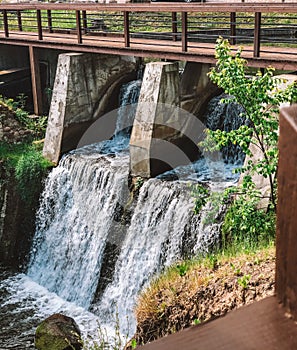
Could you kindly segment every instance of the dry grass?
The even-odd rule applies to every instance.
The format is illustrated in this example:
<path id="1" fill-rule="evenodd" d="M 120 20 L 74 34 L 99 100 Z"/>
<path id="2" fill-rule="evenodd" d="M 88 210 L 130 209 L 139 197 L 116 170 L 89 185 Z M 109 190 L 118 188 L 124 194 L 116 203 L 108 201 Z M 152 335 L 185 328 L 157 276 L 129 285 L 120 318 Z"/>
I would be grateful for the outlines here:
<path id="1" fill-rule="evenodd" d="M 274 293 L 274 274 L 275 252 L 274 246 L 250 253 L 241 253 L 231 257 L 223 254 L 209 257 L 195 261 L 182 262 L 168 269 L 161 275 L 155 278 L 148 288 L 140 294 L 135 311 L 138 325 L 135 337 L 137 344 L 144 343 L 187 327 L 201 321 L 205 321 L 224 314 L 233 309 L 260 299 Z"/>

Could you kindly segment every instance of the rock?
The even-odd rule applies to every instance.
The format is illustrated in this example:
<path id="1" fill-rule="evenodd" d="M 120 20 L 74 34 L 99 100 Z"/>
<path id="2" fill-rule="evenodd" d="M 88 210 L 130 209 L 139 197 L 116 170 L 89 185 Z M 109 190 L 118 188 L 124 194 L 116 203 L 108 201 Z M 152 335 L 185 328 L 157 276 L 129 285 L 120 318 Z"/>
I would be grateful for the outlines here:
<path id="1" fill-rule="evenodd" d="M 75 349 L 77 350 L 82 349 L 81 334 L 78 326 L 74 320 L 70 317 L 60 314 L 53 314 L 42 322 L 40 324 L 36 329 L 35 338 L 35 347 L 39 350 L 70 350 Z"/>

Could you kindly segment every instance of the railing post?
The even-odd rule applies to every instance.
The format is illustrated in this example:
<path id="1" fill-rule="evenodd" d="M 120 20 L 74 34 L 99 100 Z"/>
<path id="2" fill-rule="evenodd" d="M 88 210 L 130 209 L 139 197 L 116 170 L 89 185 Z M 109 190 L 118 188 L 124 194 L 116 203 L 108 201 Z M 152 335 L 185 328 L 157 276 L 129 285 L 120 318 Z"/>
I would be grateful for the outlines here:
<path id="1" fill-rule="evenodd" d="M 86 34 L 88 30 L 87 21 L 87 14 L 86 10 L 83 10 L 82 12 L 82 16 L 83 26 L 84 34 Z"/>
<path id="2" fill-rule="evenodd" d="M 172 29 L 173 41 L 177 41 L 177 14 L 176 12 L 172 12 Z"/>
<path id="3" fill-rule="evenodd" d="M 278 174 L 277 178 L 278 182 L 277 226 L 276 241 L 276 275 L 275 288 L 277 297 L 288 313 L 293 319 L 297 320 L 297 275 L 296 273 L 297 259 L 296 251 L 297 247 L 296 233 L 297 219 L 296 213 L 297 209 L 297 148 L 296 140 L 297 134 L 297 104 L 287 107 L 282 107 L 280 115 L 280 120 L 279 153 Z"/>
<path id="4" fill-rule="evenodd" d="M 22 31 L 22 22 L 21 11 L 19 10 L 17 10 L 17 14 L 18 26 L 18 30 L 21 31 Z"/>
<path id="5" fill-rule="evenodd" d="M 235 45 L 236 43 L 236 14 L 235 12 L 231 12 L 230 15 L 230 43 L 231 45 Z"/>
<path id="6" fill-rule="evenodd" d="M 5 37 L 9 37 L 8 21 L 7 12 L 7 10 L 3 10 L 3 17 L 4 27 Z"/>
<path id="7" fill-rule="evenodd" d="M 187 52 L 188 46 L 188 29 L 187 16 L 187 12 L 182 12 L 182 50 L 183 52 Z"/>
<path id="8" fill-rule="evenodd" d="M 82 37 L 81 22 L 80 11 L 78 10 L 76 10 L 76 18 L 77 34 L 77 40 L 80 45 L 82 42 Z"/>
<path id="9" fill-rule="evenodd" d="M 41 11 L 42 10 L 37 10 L 37 22 L 38 32 L 38 36 L 39 40 L 43 40 L 42 27 Z"/>
<path id="10" fill-rule="evenodd" d="M 34 113 L 37 115 L 41 115 L 42 113 L 42 103 L 41 82 L 38 55 L 36 51 L 32 45 L 30 45 L 29 48 L 30 65 L 31 73 L 32 93 L 33 95 Z"/>
<path id="11" fill-rule="evenodd" d="M 52 18 L 51 14 L 51 10 L 47 10 L 47 17 L 48 25 L 49 33 L 53 33 Z"/>
<path id="12" fill-rule="evenodd" d="M 260 12 L 256 12 L 255 15 L 254 36 L 254 57 L 260 57 L 260 45 L 261 27 L 261 14 Z"/>
<path id="13" fill-rule="evenodd" d="M 129 11 L 124 11 L 124 35 L 125 47 L 130 47 L 130 30 Z"/>

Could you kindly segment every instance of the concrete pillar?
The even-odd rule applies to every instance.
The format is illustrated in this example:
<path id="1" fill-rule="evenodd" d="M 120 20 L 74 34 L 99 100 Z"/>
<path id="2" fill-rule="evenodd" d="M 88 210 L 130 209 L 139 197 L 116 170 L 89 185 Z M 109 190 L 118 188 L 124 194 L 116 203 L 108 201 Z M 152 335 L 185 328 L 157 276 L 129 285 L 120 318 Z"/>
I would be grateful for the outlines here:
<path id="1" fill-rule="evenodd" d="M 181 102 L 181 108 L 201 118 L 204 113 L 208 103 L 213 97 L 220 94 L 220 90 L 215 84 L 211 82 L 207 74 L 210 70 L 212 66 L 211 64 L 202 63 L 194 62 L 186 62 L 181 78 L 180 98 Z"/>
<path id="2" fill-rule="evenodd" d="M 140 176 L 146 178 L 152 177 L 182 164 L 186 164 L 190 162 L 194 155 L 196 158 L 198 152 L 197 147 L 187 133 L 191 129 L 192 117 L 191 124 L 179 107 L 179 70 L 178 63 L 154 62 L 146 65 L 137 109 L 130 141 L 130 171 L 132 176 Z"/>
<path id="3" fill-rule="evenodd" d="M 134 58 L 108 55 L 101 55 L 73 53 L 60 54 L 59 56 L 49 115 L 43 152 L 44 156 L 54 163 L 58 163 L 61 153 L 74 149 L 85 131 L 93 122 L 105 113 L 111 95 L 115 88 L 125 79 L 126 75 L 136 70 L 136 62 Z"/>

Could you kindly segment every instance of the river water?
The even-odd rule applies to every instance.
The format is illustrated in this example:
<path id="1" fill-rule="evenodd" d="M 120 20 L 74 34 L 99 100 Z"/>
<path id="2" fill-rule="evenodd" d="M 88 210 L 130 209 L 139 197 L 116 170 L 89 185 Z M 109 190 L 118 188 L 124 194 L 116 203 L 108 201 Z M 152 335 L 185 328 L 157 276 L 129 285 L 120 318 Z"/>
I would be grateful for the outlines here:
<path id="1" fill-rule="evenodd" d="M 175 169 L 174 175 L 177 180 L 172 181 L 170 173 L 144 182 L 134 198 L 129 191 L 129 154 L 126 148 L 129 142 L 123 142 L 123 135 L 118 135 L 121 139 L 121 151 L 115 149 L 115 140 L 101 144 L 88 146 L 70 153 L 64 157 L 48 176 L 40 202 L 40 207 L 36 216 L 36 231 L 30 255 L 30 261 L 26 274 L 12 273 L 1 267 L 0 296 L 1 300 L 0 349 L 34 349 L 34 331 L 39 322 L 53 313 L 60 312 L 74 318 L 78 324 L 84 336 L 96 336 L 99 322 L 113 336 L 116 316 L 118 317 L 122 335 L 133 336 L 136 326 L 133 310 L 138 294 L 147 284 L 151 278 L 165 267 L 183 257 L 205 252 L 218 243 L 220 227 L 217 222 L 207 226 L 203 222 L 203 215 L 194 215 L 193 210 L 194 204 L 190 184 L 204 182 L 216 190 L 234 183 L 238 180 L 230 171 L 234 165 L 230 163 L 201 160 L 192 165 Z"/>

